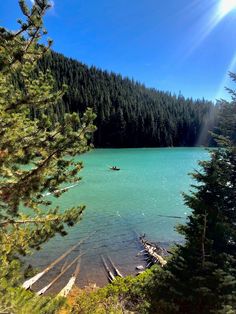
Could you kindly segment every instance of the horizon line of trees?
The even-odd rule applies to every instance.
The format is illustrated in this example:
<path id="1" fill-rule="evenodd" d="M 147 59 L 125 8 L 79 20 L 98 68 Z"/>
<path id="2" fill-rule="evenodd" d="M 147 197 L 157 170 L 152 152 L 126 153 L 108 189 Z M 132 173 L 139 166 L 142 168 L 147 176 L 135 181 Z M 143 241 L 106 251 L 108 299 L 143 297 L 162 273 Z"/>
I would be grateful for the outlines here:
<path id="1" fill-rule="evenodd" d="M 186 98 L 181 95 L 173 95 L 170 93 L 147 88 L 142 84 L 133 80 L 111 72 L 100 70 L 93 66 L 89 67 L 77 61 L 62 55 L 53 51 L 51 51 L 38 61 L 39 69 L 45 72 L 49 69 L 56 81 L 55 89 L 61 89 L 65 83 L 69 88 L 62 98 L 61 103 L 51 112 L 56 122 L 61 120 L 65 112 L 75 112 L 80 114 L 84 112 L 87 107 L 91 107 L 97 116 L 95 123 L 97 129 L 92 140 L 95 147 L 113 148 L 130 147 L 147 147 L 204 146 L 213 145 L 213 141 L 209 131 L 213 131 L 217 118 L 218 106 L 215 106 L 213 102 L 202 99 L 193 100 L 192 98 Z"/>

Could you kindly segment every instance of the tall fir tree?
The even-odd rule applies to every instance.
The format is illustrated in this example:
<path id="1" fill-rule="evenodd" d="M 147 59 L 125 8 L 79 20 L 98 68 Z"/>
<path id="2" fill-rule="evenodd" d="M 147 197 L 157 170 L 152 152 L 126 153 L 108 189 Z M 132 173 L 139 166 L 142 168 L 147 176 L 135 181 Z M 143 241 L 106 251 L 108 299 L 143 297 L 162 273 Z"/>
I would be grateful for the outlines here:
<path id="1" fill-rule="evenodd" d="M 27 294 L 19 288 L 11 288 L 19 285 L 21 279 L 21 264 L 19 258 L 35 249 L 39 249 L 41 245 L 57 234 L 66 235 L 65 226 L 73 226 L 80 218 L 85 206 L 77 206 L 62 212 L 44 197 L 45 191 L 49 192 L 56 198 L 66 191 L 61 188 L 63 184 L 79 181 L 78 173 L 82 167 L 82 163 L 73 161 L 73 156 L 86 152 L 89 148 L 89 141 L 95 128 L 92 123 L 95 117 L 90 108 L 86 111 L 81 118 L 76 113 L 63 115 L 59 124 L 54 118 L 53 113 L 66 89 L 64 85 L 58 92 L 55 88 L 55 82 L 49 71 L 43 72 L 36 70 L 38 60 L 46 54 L 52 43 L 49 39 L 47 48 L 39 42 L 46 33 L 43 24 L 43 16 L 50 6 L 47 0 L 35 0 L 33 6 L 27 7 L 25 0 L 19 0 L 19 4 L 25 19 L 18 21 L 20 27 L 18 31 L 10 31 L 0 27 L 0 312 L 9 309 L 9 313 L 30 313 L 30 308 L 24 300 L 35 299 L 31 306 L 35 313 L 52 313 L 52 309 L 46 301 Z M 37 118 L 32 119 L 32 111 L 37 112 Z"/>
<path id="2" fill-rule="evenodd" d="M 184 314 L 235 313 L 236 305 L 236 192 L 236 140 L 235 136 L 236 124 L 236 93 L 232 91 L 232 102 L 222 102 L 220 108 L 219 125 L 215 139 L 221 147 L 211 151 L 209 160 L 200 162 L 202 171 L 193 173 L 193 177 L 197 182 L 190 195 L 184 195 L 186 205 L 192 209 L 192 213 L 189 217 L 187 224 L 178 228 L 185 238 L 185 244 L 177 246 L 167 265 L 162 269 L 156 269 L 152 283 L 148 284 L 151 307 L 150 313 L 179 313 Z"/>

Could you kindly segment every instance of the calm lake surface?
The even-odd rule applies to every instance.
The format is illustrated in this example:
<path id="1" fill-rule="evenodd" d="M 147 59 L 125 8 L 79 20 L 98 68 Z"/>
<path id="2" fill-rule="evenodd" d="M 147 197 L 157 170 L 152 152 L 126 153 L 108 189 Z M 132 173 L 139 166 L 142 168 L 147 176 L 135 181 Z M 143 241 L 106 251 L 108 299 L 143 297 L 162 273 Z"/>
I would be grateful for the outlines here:
<path id="1" fill-rule="evenodd" d="M 135 266 L 144 263 L 143 257 L 136 255 L 141 249 L 136 235 L 145 233 L 147 238 L 153 241 L 160 242 L 162 246 L 167 246 L 174 242 L 184 241 L 175 231 L 175 224 L 184 223 L 190 211 L 183 203 L 182 192 L 188 192 L 193 179 L 187 175 L 195 169 L 199 169 L 198 160 L 206 160 L 209 155 L 207 151 L 201 148 L 156 148 L 154 149 L 98 149 L 77 158 L 83 161 L 85 167 L 81 173 L 82 181 L 76 186 L 68 190 L 56 203 L 63 209 L 85 203 L 87 207 L 84 213 L 82 221 L 74 227 L 69 229 L 69 234 L 65 237 L 56 237 L 44 246 L 42 250 L 33 255 L 29 261 L 32 265 L 42 269 L 81 239 L 91 235 L 82 245 L 67 258 L 68 263 L 79 254 L 85 252 L 81 262 L 81 270 L 76 283 L 82 287 L 92 282 L 101 286 L 107 283 L 106 273 L 101 261 L 101 254 L 105 257 L 109 255 L 123 274 L 135 274 Z M 44 286 L 58 274 L 64 262 L 58 265 L 32 287 L 37 290 Z M 58 292 L 74 270 L 75 264 L 53 287 L 49 292 Z M 120 167 L 121 171 L 112 171 L 108 169 L 113 165 Z M 172 218 L 164 216 L 177 216 L 182 218 Z"/>

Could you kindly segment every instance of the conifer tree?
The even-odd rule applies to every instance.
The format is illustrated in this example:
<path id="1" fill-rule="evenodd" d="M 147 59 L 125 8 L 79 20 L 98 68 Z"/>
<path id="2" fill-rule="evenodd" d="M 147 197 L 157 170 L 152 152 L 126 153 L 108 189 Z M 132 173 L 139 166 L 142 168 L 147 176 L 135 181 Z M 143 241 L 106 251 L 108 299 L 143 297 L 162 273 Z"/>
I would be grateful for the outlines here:
<path id="1" fill-rule="evenodd" d="M 178 246 L 164 269 L 155 270 L 155 275 L 153 281 L 150 285 L 148 294 L 151 295 L 151 313 L 173 313 L 190 314 L 227 313 L 235 313 L 236 305 L 236 207 L 236 142 L 235 138 L 236 120 L 236 93 L 232 91 L 232 102 L 222 102 L 220 107 L 219 128 L 215 137 L 220 147 L 212 152 L 209 160 L 200 162 L 202 172 L 196 172 L 192 175 L 197 182 L 190 195 L 184 195 L 186 205 L 192 209 L 192 213 L 189 217 L 187 224 L 180 227 L 179 231 L 185 236 L 185 244 Z"/>
<path id="2" fill-rule="evenodd" d="M 0 27 L 0 300 L 2 300 L 7 287 L 19 285 L 21 277 L 21 264 L 18 257 L 28 254 L 31 250 L 39 249 L 42 244 L 57 234 L 66 235 L 65 226 L 73 226 L 80 218 L 84 208 L 75 203 L 75 207 L 62 212 L 44 197 L 45 193 L 50 192 L 54 197 L 58 197 L 66 190 L 61 188 L 64 184 L 79 181 L 78 173 L 82 167 L 82 163 L 73 161 L 73 156 L 86 152 L 89 148 L 90 138 L 94 130 L 93 121 L 95 117 L 90 108 L 85 112 L 81 118 L 76 113 L 63 115 L 59 124 L 53 117 L 53 107 L 55 109 L 66 89 L 65 85 L 59 92 L 55 88 L 55 82 L 49 71 L 43 72 L 36 70 L 38 60 L 46 54 L 53 41 L 49 40 L 47 47 L 40 43 L 42 36 L 47 33 L 43 26 L 43 16 L 50 6 L 47 0 L 35 0 L 31 7 L 27 6 L 25 0 L 18 0 L 24 19 L 19 21 L 19 31 L 10 31 Z M 37 112 L 37 119 L 32 119 L 32 111 Z"/>

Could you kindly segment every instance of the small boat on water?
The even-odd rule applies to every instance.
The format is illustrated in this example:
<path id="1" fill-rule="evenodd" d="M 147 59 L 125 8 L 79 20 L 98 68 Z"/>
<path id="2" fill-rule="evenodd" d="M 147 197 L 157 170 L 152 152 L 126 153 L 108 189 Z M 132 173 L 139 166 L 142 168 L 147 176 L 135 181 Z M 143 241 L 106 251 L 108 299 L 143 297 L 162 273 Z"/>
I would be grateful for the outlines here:
<path id="1" fill-rule="evenodd" d="M 109 166 L 110 170 L 119 171 L 121 169 L 115 166 L 111 166 L 110 168 Z"/>

